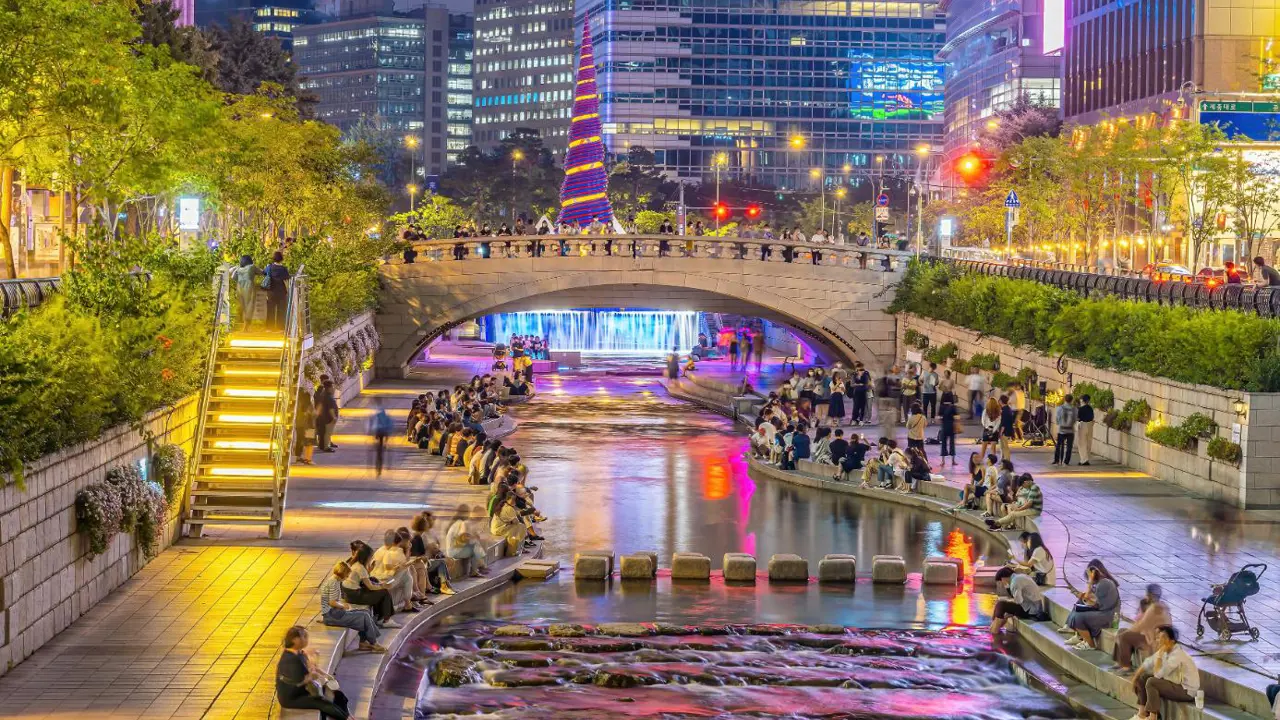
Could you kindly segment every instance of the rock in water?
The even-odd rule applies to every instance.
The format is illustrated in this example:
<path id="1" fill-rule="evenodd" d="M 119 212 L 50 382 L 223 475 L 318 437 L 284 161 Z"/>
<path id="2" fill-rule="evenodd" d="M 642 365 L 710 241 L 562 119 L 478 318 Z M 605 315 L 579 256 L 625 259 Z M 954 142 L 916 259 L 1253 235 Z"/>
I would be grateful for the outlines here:
<path id="1" fill-rule="evenodd" d="M 807 627 L 807 631 L 811 633 L 820 634 L 836 635 L 845 633 L 845 629 L 843 626 L 831 624 L 820 624 Z"/>
<path id="2" fill-rule="evenodd" d="M 506 625 L 496 628 L 493 632 L 494 636 L 505 637 L 512 637 L 531 636 L 535 634 L 534 628 L 524 625 Z"/>
<path id="3" fill-rule="evenodd" d="M 430 670 L 429 675 L 431 682 L 435 685 L 441 687 L 456 687 L 480 681 L 480 675 L 477 669 L 477 662 L 474 657 L 460 654 L 449 654 L 439 659 Z"/>
<path id="4" fill-rule="evenodd" d="M 636 623 L 604 623 L 597 626 L 596 630 L 598 634 L 625 637 L 641 637 L 648 636 L 652 634 L 651 630 L 646 626 Z"/>
<path id="5" fill-rule="evenodd" d="M 575 624 L 554 624 L 549 626 L 548 630 L 548 634 L 553 637 L 583 637 L 587 634 L 586 630 L 583 626 Z"/>

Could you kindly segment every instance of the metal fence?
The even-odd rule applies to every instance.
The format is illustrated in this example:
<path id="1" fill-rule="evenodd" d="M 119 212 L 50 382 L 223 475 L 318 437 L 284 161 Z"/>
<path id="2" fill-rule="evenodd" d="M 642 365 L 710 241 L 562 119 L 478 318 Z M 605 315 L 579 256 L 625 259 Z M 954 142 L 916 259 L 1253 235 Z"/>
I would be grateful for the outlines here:
<path id="1" fill-rule="evenodd" d="M 25 308 L 33 308 L 39 305 L 60 288 L 61 279 L 57 277 L 47 278 L 0 280 L 0 299 L 3 303 L 0 307 L 0 318 L 6 318 Z"/>
<path id="2" fill-rule="evenodd" d="M 1113 296 L 1123 299 L 1194 308 L 1251 312 L 1263 317 L 1280 317 L 1280 290 L 1250 285 L 1221 284 L 1213 286 L 1203 283 L 1161 280 L 1142 277 L 1124 277 L 1029 266 L 1013 266 L 994 262 L 953 259 L 940 259 L 950 266 L 967 271 L 1000 277 L 1029 280 L 1081 293 L 1085 296 Z"/>

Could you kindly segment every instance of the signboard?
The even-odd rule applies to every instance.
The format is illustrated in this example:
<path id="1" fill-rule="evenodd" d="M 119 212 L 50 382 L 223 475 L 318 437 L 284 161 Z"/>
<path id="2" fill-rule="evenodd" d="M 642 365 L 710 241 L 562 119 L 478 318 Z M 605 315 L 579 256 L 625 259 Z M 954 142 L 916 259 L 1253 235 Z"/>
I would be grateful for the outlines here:
<path id="1" fill-rule="evenodd" d="M 876 205 L 879 207 L 887 207 L 889 204 L 889 198 L 887 194 L 882 193 L 877 196 L 876 201 Z"/>
<path id="2" fill-rule="evenodd" d="M 888 222 L 890 218 L 889 208 L 881 206 L 877 206 L 875 209 L 875 220 L 878 222 Z"/>
<path id="3" fill-rule="evenodd" d="M 1231 100 L 1232 101 L 1202 100 L 1199 104 L 1199 122 L 1203 125 L 1216 125 L 1231 139 L 1246 139 L 1258 141 L 1271 141 L 1280 140 L 1280 102 Z"/>
<path id="4" fill-rule="evenodd" d="M 195 197 L 181 197 L 178 202 L 178 220 L 179 230 L 184 231 L 195 231 L 199 230 L 200 224 L 200 199 Z"/>
<path id="5" fill-rule="evenodd" d="M 949 239 L 955 235 L 955 219 L 951 217 L 942 217 L 939 222 L 939 235 L 940 237 Z"/>
<path id="6" fill-rule="evenodd" d="M 431 175 L 426 177 L 426 187 L 429 192 L 434 193 L 438 192 L 440 184 L 438 175 Z"/>
<path id="7" fill-rule="evenodd" d="M 1021 204 L 1015 190 L 1011 190 L 1006 197 L 1004 204 L 1006 208 L 1019 208 Z"/>

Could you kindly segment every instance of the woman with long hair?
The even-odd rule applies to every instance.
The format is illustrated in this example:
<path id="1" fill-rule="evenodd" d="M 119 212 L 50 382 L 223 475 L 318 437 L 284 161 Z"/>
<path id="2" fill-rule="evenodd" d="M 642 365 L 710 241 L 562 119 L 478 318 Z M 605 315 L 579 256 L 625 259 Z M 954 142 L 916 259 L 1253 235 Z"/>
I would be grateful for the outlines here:
<path id="1" fill-rule="evenodd" d="M 982 430 L 980 455 L 985 456 L 991 451 L 995 451 L 999 447 L 1001 416 L 1001 408 L 997 399 L 989 398 L 981 417 Z"/>
<path id="2" fill-rule="evenodd" d="M 1101 560 L 1095 559 L 1088 563 L 1085 574 L 1088 584 L 1088 590 L 1076 594 L 1078 602 L 1067 618 L 1066 628 L 1074 635 L 1067 640 L 1067 645 L 1076 649 L 1096 649 L 1098 639 L 1103 629 L 1110 627 L 1121 602 L 1117 581 L 1109 572 Z"/>
<path id="3" fill-rule="evenodd" d="M 1041 535 L 1037 532 L 1023 532 L 1019 538 L 1024 552 L 1024 559 L 1020 562 L 1014 560 L 1011 564 L 1016 571 L 1032 575 L 1038 585 L 1051 587 L 1056 585 L 1056 576 L 1054 558 L 1044 543 Z"/>

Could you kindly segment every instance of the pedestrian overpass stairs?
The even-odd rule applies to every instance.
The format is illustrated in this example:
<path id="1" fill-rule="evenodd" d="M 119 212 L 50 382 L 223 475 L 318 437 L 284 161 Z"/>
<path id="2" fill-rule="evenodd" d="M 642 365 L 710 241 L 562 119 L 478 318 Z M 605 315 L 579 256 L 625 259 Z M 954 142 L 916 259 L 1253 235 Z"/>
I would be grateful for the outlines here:
<path id="1" fill-rule="evenodd" d="M 187 499 L 184 526 L 186 536 L 200 537 L 208 525 L 260 526 L 271 540 L 280 538 L 283 525 L 291 455 L 296 397 L 303 337 L 306 326 L 305 277 L 300 271 L 291 283 L 284 331 L 229 332 L 228 279 L 220 279 L 217 315 L 202 394 L 190 475 L 192 480 Z"/>

